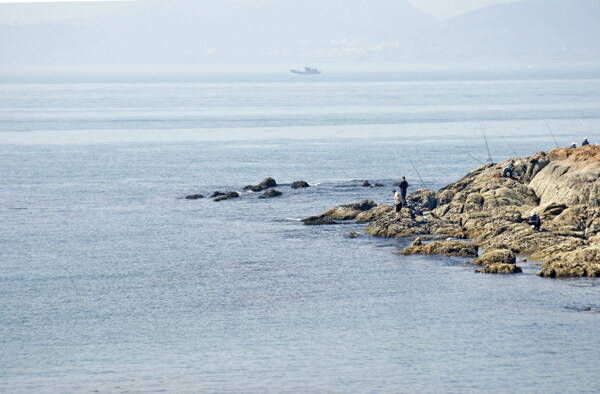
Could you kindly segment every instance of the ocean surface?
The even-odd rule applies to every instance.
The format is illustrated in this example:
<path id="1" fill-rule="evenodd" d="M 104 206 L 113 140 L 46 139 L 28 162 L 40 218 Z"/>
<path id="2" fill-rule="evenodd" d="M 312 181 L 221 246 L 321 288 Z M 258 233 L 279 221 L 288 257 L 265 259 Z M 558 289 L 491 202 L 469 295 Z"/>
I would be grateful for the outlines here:
<path id="1" fill-rule="evenodd" d="M 498 161 L 580 141 L 587 135 L 593 144 L 600 140 L 600 70 L 541 70 L 526 68 L 522 70 L 409 72 L 325 71 L 321 76 L 291 76 L 284 71 L 166 73 L 0 73 L 0 392 L 270 392 L 535 393 L 600 392 L 598 337 L 600 333 L 600 282 L 596 279 L 556 280 L 537 278 L 535 262 L 521 263 L 525 273 L 512 276 L 476 275 L 466 259 L 395 254 L 412 240 L 379 239 L 363 234 L 351 240 L 347 233 L 361 230 L 363 225 L 305 226 L 298 220 L 340 204 L 369 199 L 390 204 L 392 184 L 406 175 L 413 191 L 424 185 L 434 190 L 460 178 L 489 158 Z M 282 197 L 261 200 L 256 193 L 242 192 L 240 198 L 216 203 L 212 199 L 184 200 L 187 194 L 240 190 L 269 176 L 276 178 Z M 309 181 L 311 188 L 291 190 L 291 181 Z M 362 188 L 363 180 L 386 185 L 381 188 Z"/>

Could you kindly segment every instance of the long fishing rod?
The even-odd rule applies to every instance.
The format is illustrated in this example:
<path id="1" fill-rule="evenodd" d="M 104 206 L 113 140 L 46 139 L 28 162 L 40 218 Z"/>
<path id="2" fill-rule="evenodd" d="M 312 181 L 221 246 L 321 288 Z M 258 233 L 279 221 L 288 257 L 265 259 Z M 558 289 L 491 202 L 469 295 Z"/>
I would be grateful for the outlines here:
<path id="1" fill-rule="evenodd" d="M 485 133 L 483 125 L 481 121 L 479 121 L 480 128 L 483 136 L 488 154 L 488 161 L 491 163 L 493 163 L 493 158 L 492 160 L 491 154 L 488 143 L 486 133 Z"/>
<path id="2" fill-rule="evenodd" d="M 545 118 L 544 117 L 544 122 L 554 141 L 557 149 L 559 146 L 553 133 L 550 127 Z"/>
<path id="3" fill-rule="evenodd" d="M 424 188 L 427 188 L 423 179 L 417 169 L 417 168 L 411 158 L 410 155 L 407 154 L 407 157 L 412 166 L 422 183 Z"/>
<path id="4" fill-rule="evenodd" d="M 478 159 L 472 155 L 468 152 L 465 151 L 463 152 L 474 160 L 478 162 L 483 165 L 485 165 L 487 164 L 482 161 Z"/>

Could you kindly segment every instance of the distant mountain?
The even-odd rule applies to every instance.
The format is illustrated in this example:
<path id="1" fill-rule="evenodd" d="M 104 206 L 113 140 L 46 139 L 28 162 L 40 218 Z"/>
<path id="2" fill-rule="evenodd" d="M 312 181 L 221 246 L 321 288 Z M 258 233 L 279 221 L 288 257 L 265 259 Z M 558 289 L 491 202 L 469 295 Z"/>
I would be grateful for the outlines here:
<path id="1" fill-rule="evenodd" d="M 439 28 L 444 32 L 441 46 L 447 48 L 446 56 L 457 57 L 473 57 L 497 59 L 516 58 L 539 60 L 583 60 L 600 58 L 600 0 L 533 0 L 516 3 L 495 5 L 460 16 L 440 24 Z"/>
<path id="2" fill-rule="evenodd" d="M 493 6 L 440 23 L 402 0 L 301 0 L 225 0 L 215 1 L 179 0 L 147 0 L 132 3 L 99 17 L 63 22 L 23 25 L 0 25 L 0 64 L 160 64 L 222 62 L 264 62 L 395 61 L 544 59 L 561 60 L 600 59 L 598 18 L 599 0 L 539 0 Z"/>

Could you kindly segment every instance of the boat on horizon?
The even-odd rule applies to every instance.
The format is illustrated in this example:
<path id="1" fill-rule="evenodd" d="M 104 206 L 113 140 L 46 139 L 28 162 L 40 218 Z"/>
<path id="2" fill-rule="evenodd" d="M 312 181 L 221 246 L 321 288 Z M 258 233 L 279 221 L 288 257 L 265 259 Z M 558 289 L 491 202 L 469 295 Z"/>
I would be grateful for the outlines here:
<path id="1" fill-rule="evenodd" d="M 321 74 L 321 71 L 319 69 L 315 68 L 308 67 L 304 67 L 304 69 L 302 70 L 292 69 L 289 71 L 293 74 L 300 75 L 316 75 Z"/>

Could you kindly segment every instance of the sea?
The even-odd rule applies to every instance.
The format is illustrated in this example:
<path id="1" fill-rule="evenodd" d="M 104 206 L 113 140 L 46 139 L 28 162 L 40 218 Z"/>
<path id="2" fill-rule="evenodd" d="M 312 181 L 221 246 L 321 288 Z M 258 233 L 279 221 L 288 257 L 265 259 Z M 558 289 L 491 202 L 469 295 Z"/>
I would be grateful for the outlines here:
<path id="1" fill-rule="evenodd" d="M 566 146 L 587 136 L 592 144 L 600 142 L 600 67 L 433 68 L 424 70 L 365 65 L 321 67 L 322 75 L 292 76 L 285 65 L 133 69 L 111 70 L 0 70 L 0 393 L 156 393 L 599 393 L 600 280 L 591 278 L 554 280 L 536 277 L 536 261 L 518 262 L 525 272 L 517 275 L 477 275 L 467 259 L 398 254 L 412 239 L 379 239 L 363 233 L 364 226 L 351 222 L 327 226 L 304 226 L 300 220 L 337 205 L 368 199 L 391 205 L 393 184 L 406 175 L 411 192 L 424 187 L 437 190 L 483 164 Z M 264 200 L 242 188 L 273 176 L 281 196 Z M 238 191 L 240 198 L 216 202 L 210 196 L 216 191 Z M 292 190 L 291 182 L 306 180 L 312 187 Z M 186 200 L 189 194 L 204 194 L 204 199 Z M 385 186 L 363 188 L 364 180 Z"/>

